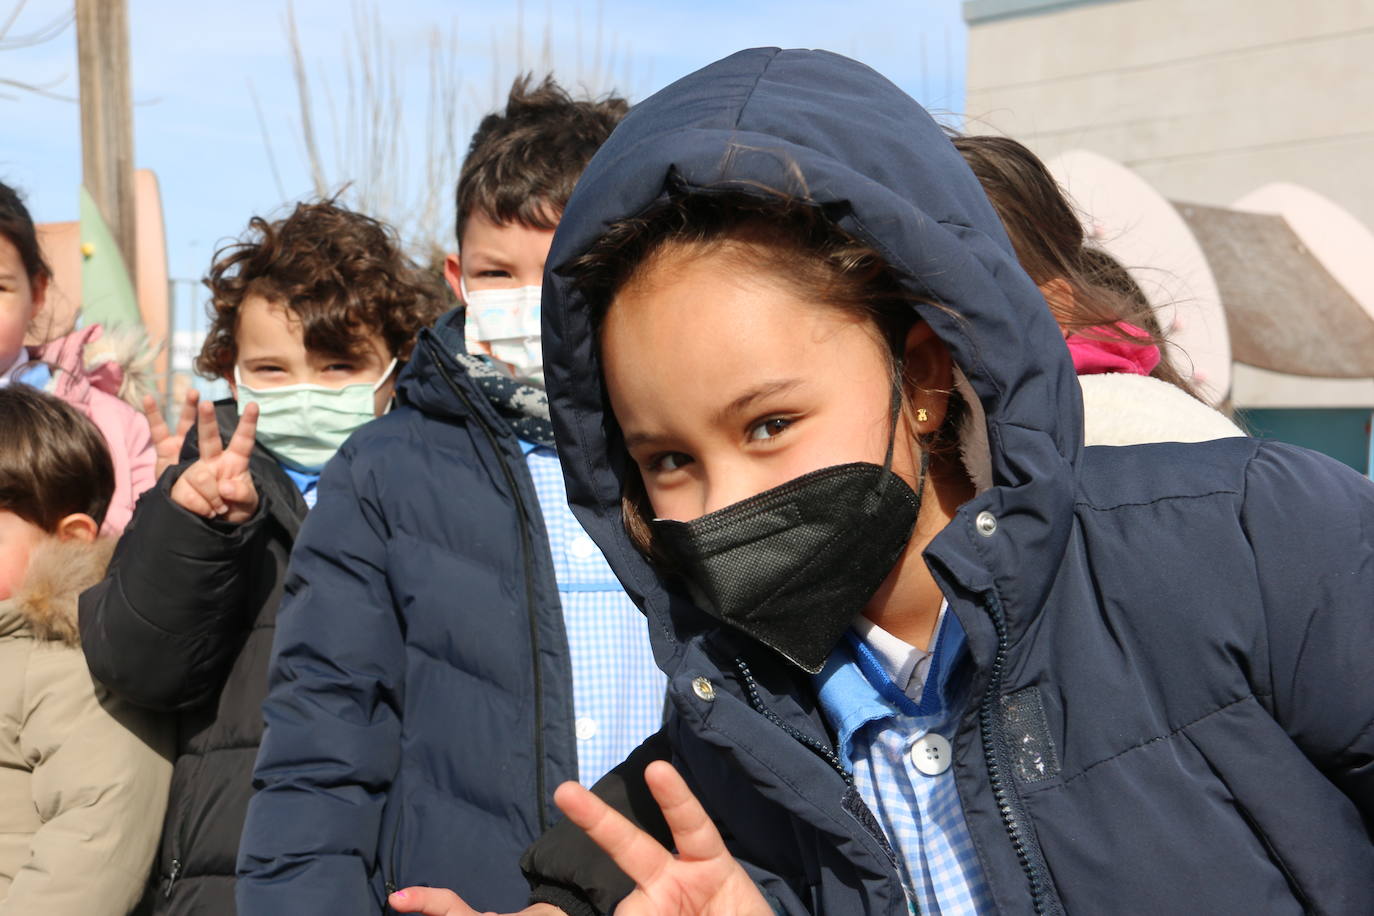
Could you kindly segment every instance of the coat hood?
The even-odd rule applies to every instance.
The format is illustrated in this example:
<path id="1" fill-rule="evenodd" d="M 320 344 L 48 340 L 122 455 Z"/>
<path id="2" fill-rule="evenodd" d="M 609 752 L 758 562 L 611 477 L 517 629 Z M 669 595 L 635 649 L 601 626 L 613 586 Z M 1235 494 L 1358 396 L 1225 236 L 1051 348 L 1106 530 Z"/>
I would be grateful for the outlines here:
<path id="1" fill-rule="evenodd" d="M 964 455 L 980 492 L 927 550 L 927 559 L 944 567 L 944 579 L 974 590 L 996 586 L 1005 607 L 1038 608 L 1049 588 L 1071 524 L 1073 464 L 1083 444 L 1080 391 L 1065 343 L 1036 286 L 1020 267 L 1000 222 L 978 183 L 944 133 L 920 105 L 871 68 L 830 52 L 755 48 L 736 53 L 678 81 L 635 107 L 591 162 L 567 207 L 555 237 L 545 278 L 543 347 L 553 418 L 573 510 L 609 558 L 630 595 L 675 638 L 659 648 L 661 665 L 688 634 L 683 628 L 708 625 L 683 596 L 670 592 L 630 543 L 620 522 L 621 481 L 627 467 L 602 381 L 588 303 L 573 289 L 566 267 L 591 247 L 610 223 L 642 213 L 672 189 L 767 188 L 799 194 L 825 209 L 841 228 L 884 254 L 911 294 L 946 306 L 913 305 L 949 347 L 961 374 L 958 384 L 971 406 Z M 990 510 L 998 520 L 999 543 L 975 534 L 973 517 Z"/>
<path id="2" fill-rule="evenodd" d="M 86 326 L 31 349 L 32 358 L 46 363 L 58 371 L 49 388 L 62 399 L 84 404 L 90 400 L 92 390 L 100 391 L 122 400 L 141 412 L 143 395 L 155 393 L 153 374 L 157 348 L 151 346 L 143 330 L 125 329 L 106 329 L 98 324 Z"/>
<path id="3" fill-rule="evenodd" d="M 450 386 L 446 377 L 466 386 L 466 378 L 452 358 L 453 353 L 466 353 L 466 342 L 464 337 L 465 309 L 460 305 L 441 316 L 434 326 L 420 331 L 407 363 L 401 368 L 396 387 L 398 400 L 431 415 L 455 419 L 467 415 L 469 407 Z M 468 394 L 477 395 L 474 389 Z"/>
<path id="4" fill-rule="evenodd" d="M 80 594 L 103 579 L 116 543 L 116 538 L 102 537 L 92 543 L 74 540 L 60 541 L 55 538 L 44 539 L 32 552 L 24 579 L 14 595 L 0 602 L 0 638 L 25 630 L 34 638 L 45 641 L 57 641 L 74 647 L 80 643 L 77 622 L 77 602 Z"/>

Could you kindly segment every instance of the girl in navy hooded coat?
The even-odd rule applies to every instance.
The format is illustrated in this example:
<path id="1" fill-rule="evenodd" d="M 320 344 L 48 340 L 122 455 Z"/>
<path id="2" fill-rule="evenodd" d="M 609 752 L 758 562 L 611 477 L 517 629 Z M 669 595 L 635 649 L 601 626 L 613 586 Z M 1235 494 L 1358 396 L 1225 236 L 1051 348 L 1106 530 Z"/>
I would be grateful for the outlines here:
<path id="1" fill-rule="evenodd" d="M 576 786 L 560 788 L 558 801 L 639 884 L 617 913 L 1366 913 L 1374 911 L 1374 693 L 1366 662 L 1374 645 L 1374 485 L 1337 463 L 1294 447 L 1237 437 L 1206 443 L 1084 448 L 1081 398 L 1064 341 L 975 180 L 936 125 L 906 95 L 865 67 L 826 52 L 744 51 L 685 78 L 636 108 L 591 164 L 559 225 L 545 286 L 545 365 L 570 502 L 648 618 L 672 704 L 663 739 L 680 779 L 661 762 L 647 772 L 679 855 L 673 857 Z M 453 899 L 409 889 L 398 910 L 466 913 Z"/>

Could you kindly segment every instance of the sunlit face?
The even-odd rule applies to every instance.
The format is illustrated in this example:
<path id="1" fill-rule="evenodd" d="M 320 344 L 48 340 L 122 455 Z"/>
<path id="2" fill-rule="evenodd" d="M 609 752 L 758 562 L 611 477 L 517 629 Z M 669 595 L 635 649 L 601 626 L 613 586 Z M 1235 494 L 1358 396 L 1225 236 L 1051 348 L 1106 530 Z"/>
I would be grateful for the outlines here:
<path id="1" fill-rule="evenodd" d="M 446 265 L 446 274 L 456 294 L 461 295 L 458 285 L 458 273 L 469 291 L 542 285 L 543 272 L 555 230 L 534 228 L 515 222 L 499 225 L 480 211 L 470 215 L 464 227 L 459 255 L 451 256 Z"/>
<path id="2" fill-rule="evenodd" d="M 28 568 L 30 556 L 33 550 L 46 535 L 40 527 L 7 510 L 0 510 L 0 601 L 12 597 L 22 583 Z"/>
<path id="3" fill-rule="evenodd" d="M 45 286 L 40 283 L 37 288 L 31 281 L 17 247 L 6 236 L 0 235 L 0 372 L 14 364 L 22 349 L 25 334 L 42 303 Z"/>
<path id="4" fill-rule="evenodd" d="M 609 310 L 601 335 L 605 377 L 613 409 L 657 517 L 689 521 L 822 467 L 857 461 L 882 463 L 891 433 L 891 359 L 887 345 L 869 320 L 798 295 L 778 278 L 746 270 L 747 255 L 719 249 L 686 257 L 672 250 L 658 257 L 618 293 Z M 915 486 L 918 456 L 913 435 L 902 425 L 892 469 Z"/>
<path id="5" fill-rule="evenodd" d="M 313 384 L 331 388 L 363 383 L 376 384 L 393 360 L 381 335 L 370 331 L 363 337 L 363 345 L 355 355 L 345 357 L 309 350 L 304 346 L 302 325 L 285 306 L 260 296 L 247 296 L 241 304 L 235 338 L 238 352 L 236 365 L 241 383 L 253 389 L 267 389 L 298 384 Z M 382 413 L 391 396 L 395 378 L 394 371 L 377 390 L 374 407 L 377 415 Z"/>

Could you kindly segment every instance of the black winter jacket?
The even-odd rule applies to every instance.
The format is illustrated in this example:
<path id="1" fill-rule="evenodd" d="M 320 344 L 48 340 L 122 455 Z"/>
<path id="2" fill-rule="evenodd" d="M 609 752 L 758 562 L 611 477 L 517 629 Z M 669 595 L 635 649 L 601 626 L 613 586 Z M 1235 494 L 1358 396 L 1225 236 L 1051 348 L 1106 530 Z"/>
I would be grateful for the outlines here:
<path id="1" fill-rule="evenodd" d="M 1331 460 L 1293 447 L 1240 438 L 1202 444 L 1083 448 L 1080 393 L 1063 339 L 975 179 L 937 125 L 906 95 L 864 66 L 829 53 L 761 49 L 739 53 L 680 80 L 635 108 L 589 165 L 563 216 L 547 265 L 544 302 L 545 371 L 571 504 L 649 620 L 659 662 L 669 676 L 671 756 L 720 827 L 731 849 L 781 913 L 906 914 L 907 904 L 890 849 L 836 754 L 810 678 L 694 607 L 684 590 L 657 575 L 630 543 L 620 519 L 624 455 L 598 368 L 591 309 L 564 272 L 613 222 L 642 212 L 668 191 L 769 188 L 807 194 L 849 233 L 880 251 L 902 279 L 918 313 L 951 349 L 969 414 L 963 452 L 977 490 L 923 555 L 968 638 L 972 695 L 953 738 L 955 777 L 971 836 L 998 914 L 1374 914 L 1374 677 L 1374 484 Z"/>
<path id="2" fill-rule="evenodd" d="M 138 501 L 132 521 L 119 543 L 106 579 L 80 597 L 80 622 L 83 644 L 92 674 L 114 692 L 136 704 L 176 715 L 178 732 L 177 755 L 159 855 L 148 892 L 154 914 L 234 915 L 234 865 L 251 788 L 252 769 L 263 730 L 261 711 L 275 619 L 290 551 L 307 509 L 298 490 L 272 456 L 257 446 L 249 466 L 261 500 L 255 517 L 240 525 L 206 520 L 176 506 L 169 497 L 172 484 L 199 454 L 194 435 L 187 437 L 180 466 L 171 469 Z M 238 420 L 234 402 L 216 404 L 221 433 L 227 442 Z"/>
<path id="3" fill-rule="evenodd" d="M 416 884 L 458 887 L 475 907 L 503 912 L 521 907 L 527 892 L 517 864 L 521 852 L 556 818 L 551 793 L 560 782 L 577 777 L 571 666 L 550 548 L 532 479 L 516 436 L 450 354 L 462 349 L 462 312 L 454 312 L 421 334 L 397 388 L 398 408 L 354 434 L 325 469 L 315 507 L 297 544 L 276 637 L 262 751 L 240 855 L 239 906 L 255 916 L 380 913 L 388 890 Z"/>

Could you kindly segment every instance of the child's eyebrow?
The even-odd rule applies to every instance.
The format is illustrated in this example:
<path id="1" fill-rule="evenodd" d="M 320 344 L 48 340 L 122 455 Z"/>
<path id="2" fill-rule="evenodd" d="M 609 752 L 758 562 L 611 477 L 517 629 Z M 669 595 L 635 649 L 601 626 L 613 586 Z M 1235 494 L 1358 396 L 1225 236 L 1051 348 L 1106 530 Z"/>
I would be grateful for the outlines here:
<path id="1" fill-rule="evenodd" d="M 737 397 L 727 405 L 715 413 L 716 423 L 726 423 L 759 401 L 792 390 L 804 381 L 800 378 L 791 378 L 766 381 L 750 389 Z"/>
<path id="2" fill-rule="evenodd" d="M 484 266 L 509 266 L 514 263 L 514 258 L 507 257 L 499 251 L 489 251 L 485 249 L 476 249 L 467 253 L 467 262 Z"/>
<path id="3" fill-rule="evenodd" d="M 637 432 L 624 437 L 624 446 L 627 451 L 633 451 L 635 448 L 658 441 L 663 437 L 655 434 L 642 432 Z"/>

